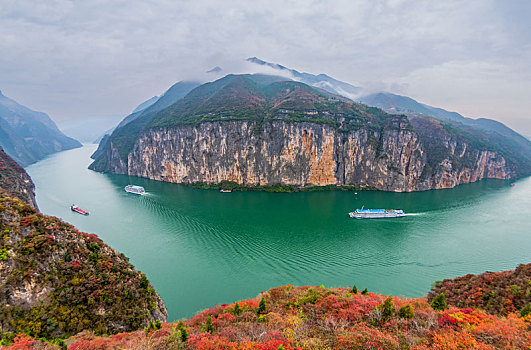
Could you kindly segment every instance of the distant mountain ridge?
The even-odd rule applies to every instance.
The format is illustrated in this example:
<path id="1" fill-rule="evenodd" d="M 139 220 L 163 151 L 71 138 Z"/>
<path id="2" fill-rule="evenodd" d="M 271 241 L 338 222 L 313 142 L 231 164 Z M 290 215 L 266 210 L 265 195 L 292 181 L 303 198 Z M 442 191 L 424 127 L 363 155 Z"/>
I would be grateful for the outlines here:
<path id="1" fill-rule="evenodd" d="M 430 116 L 440 120 L 456 123 L 460 123 L 478 129 L 497 132 L 502 135 L 513 139 L 513 141 L 531 152 L 531 144 L 529 140 L 500 122 L 485 118 L 474 119 L 465 117 L 456 112 L 450 112 L 440 108 L 430 106 L 419 102 L 409 97 L 386 92 L 380 92 L 365 94 L 362 87 L 357 87 L 330 77 L 325 74 L 320 74 L 316 75 L 308 73 L 302 73 L 279 64 L 270 63 L 255 57 L 247 58 L 247 61 L 258 65 L 265 66 L 282 71 L 289 72 L 293 75 L 293 78 L 312 86 L 320 87 L 330 92 L 335 93 L 365 104 L 383 109 L 385 112 L 393 114 L 404 114 L 408 116 Z"/>
<path id="2" fill-rule="evenodd" d="M 25 166 L 35 162 L 50 154 L 60 151 L 80 147 L 82 146 L 78 141 L 63 134 L 57 127 L 47 114 L 40 112 L 34 111 L 5 96 L 0 91 L 0 145 L 8 155 L 21 165 Z"/>

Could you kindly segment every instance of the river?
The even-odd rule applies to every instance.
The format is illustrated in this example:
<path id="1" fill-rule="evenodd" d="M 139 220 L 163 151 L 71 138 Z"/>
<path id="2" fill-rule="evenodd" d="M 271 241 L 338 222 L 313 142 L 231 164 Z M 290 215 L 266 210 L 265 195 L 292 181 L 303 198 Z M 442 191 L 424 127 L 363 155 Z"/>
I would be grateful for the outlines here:
<path id="1" fill-rule="evenodd" d="M 185 186 L 120 175 L 101 174 L 87 169 L 96 145 L 86 145 L 82 148 L 57 153 L 26 168 L 36 185 L 37 203 L 42 213 L 59 217 L 86 232 L 95 233 L 113 248 L 127 255 L 134 266 L 146 274 L 167 305 L 170 320 L 188 317 L 205 308 L 256 296 L 260 292 L 283 284 L 335 287 L 356 285 L 374 292 L 414 297 L 425 295 L 434 281 L 466 274 L 513 269 L 519 264 L 531 262 L 531 178 L 522 179 L 513 186 L 507 180 L 486 180 L 452 189 L 410 193 L 395 193 L 371 191 L 351 192 L 276 193 L 248 192 L 221 193 L 217 191 L 193 189 Z M 349 218 L 346 213 L 362 206 L 366 208 L 400 208 L 412 215 L 398 219 L 358 220 Z M 122 188 L 129 183 L 145 186 L 148 195 L 140 196 L 126 193 Z M 85 217 L 70 211 L 72 202 L 91 212 Z"/>

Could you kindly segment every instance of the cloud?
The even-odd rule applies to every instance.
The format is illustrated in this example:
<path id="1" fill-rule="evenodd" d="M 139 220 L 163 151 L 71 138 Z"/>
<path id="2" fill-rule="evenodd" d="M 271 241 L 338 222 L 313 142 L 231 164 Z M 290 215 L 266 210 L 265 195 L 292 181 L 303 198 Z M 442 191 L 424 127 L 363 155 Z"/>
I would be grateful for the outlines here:
<path id="1" fill-rule="evenodd" d="M 142 100 L 161 93 L 176 81 L 184 79 L 213 79 L 203 73 L 216 65 L 228 72 L 250 72 L 243 59 L 254 56 L 302 71 L 325 73 L 347 82 L 363 82 L 368 86 L 407 86 L 408 91 L 419 91 L 420 80 L 407 81 L 408 77 L 414 79 L 418 73 L 453 62 L 484 62 L 488 64 L 520 67 L 523 72 L 529 72 L 531 57 L 529 22 L 524 13 L 529 7 L 525 1 L 518 2 L 520 7 L 508 2 L 473 0 L 467 2 L 452 0 L 442 2 L 393 0 L 387 1 L 340 0 L 334 1 L 273 0 L 268 2 L 232 1 L 126 1 L 122 0 L 76 1 L 59 0 L 42 3 L 22 0 L 0 2 L 0 88 L 8 95 L 33 108 L 45 111 L 58 118 L 89 114 L 125 114 Z M 427 88 L 420 100 L 433 100 L 440 91 Z M 523 78 L 513 75 L 515 86 Z M 505 112 L 501 111 L 498 119 L 503 119 Z M 448 92 L 448 102 L 453 100 Z"/>

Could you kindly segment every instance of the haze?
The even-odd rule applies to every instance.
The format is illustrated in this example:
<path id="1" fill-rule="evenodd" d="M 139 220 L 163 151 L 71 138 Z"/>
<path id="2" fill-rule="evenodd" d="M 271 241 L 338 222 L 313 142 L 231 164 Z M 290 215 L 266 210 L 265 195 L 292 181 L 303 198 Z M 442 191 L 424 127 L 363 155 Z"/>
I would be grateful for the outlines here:
<path id="1" fill-rule="evenodd" d="M 325 73 L 338 79 L 373 90 L 384 90 L 409 96 L 421 102 L 455 111 L 470 117 L 486 117 L 502 121 L 522 134 L 531 135 L 530 100 L 531 82 L 531 2 L 527 1 L 317 1 L 272 1 L 260 3 L 248 1 L 110 1 L 78 2 L 61 0 L 41 2 L 3 0 L 0 5 L 0 88 L 4 94 L 31 108 L 46 112 L 57 121 L 87 115 L 126 115 L 140 102 L 162 92 L 177 81 L 185 79 L 213 79 L 204 73 L 215 66 L 223 67 L 225 73 L 251 71 L 244 59 L 252 56 L 310 73 Z"/>

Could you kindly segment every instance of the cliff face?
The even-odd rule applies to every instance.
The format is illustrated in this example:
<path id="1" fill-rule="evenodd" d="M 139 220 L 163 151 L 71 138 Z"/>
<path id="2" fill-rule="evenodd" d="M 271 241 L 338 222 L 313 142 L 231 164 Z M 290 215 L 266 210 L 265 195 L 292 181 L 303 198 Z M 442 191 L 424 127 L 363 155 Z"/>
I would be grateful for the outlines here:
<path id="1" fill-rule="evenodd" d="M 9 193 L 18 197 L 35 208 L 37 208 L 35 197 L 35 186 L 31 179 L 24 169 L 11 158 L 0 148 L 0 187 Z"/>
<path id="2" fill-rule="evenodd" d="M 280 80 L 283 78 L 258 75 L 230 75 L 213 82 L 199 86 L 181 99 L 164 109 L 141 116 L 115 130 L 94 155 L 95 161 L 89 168 L 99 171 L 126 174 L 179 183 L 218 183 L 222 181 L 232 181 L 245 186 L 264 186 L 287 185 L 296 187 L 334 185 L 355 185 L 389 191 L 409 191 L 448 188 L 486 178 L 510 179 L 531 175 L 531 157 L 525 148 L 520 147 L 505 136 L 494 131 L 479 130 L 460 124 L 442 122 L 426 116 L 390 115 L 378 109 L 359 104 L 297 82 Z"/>
<path id="3" fill-rule="evenodd" d="M 510 178 L 512 174 L 503 157 L 494 152 L 468 150 L 466 145 L 462 145 L 450 139 L 446 146 L 450 156 L 441 161 L 439 169 L 428 176 L 423 175 L 428 159 L 419 136 L 402 117 L 389 121 L 381 131 L 361 129 L 347 133 L 338 132 L 334 127 L 324 124 L 275 121 L 263 124 L 257 132 L 256 123 L 245 121 L 209 122 L 194 126 L 184 126 L 173 128 L 150 129 L 140 135 L 125 163 L 111 144 L 107 149 L 109 162 L 106 169 L 101 170 L 178 183 L 218 183 L 224 180 L 233 181 L 247 186 L 284 184 L 297 186 L 350 185 L 366 186 L 387 191 L 409 191 L 451 187 L 485 178 Z M 457 167 L 455 159 L 466 159 L 473 165 Z"/>

